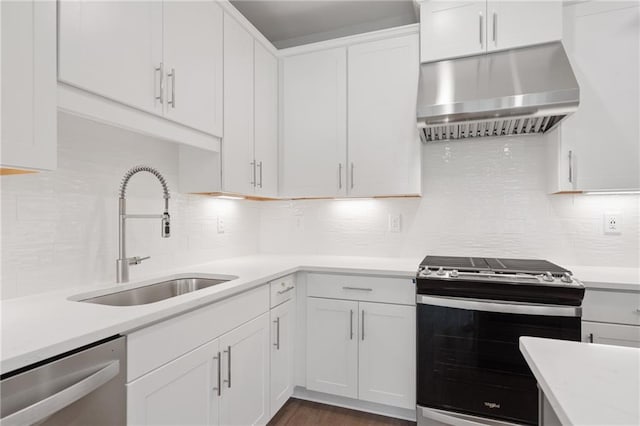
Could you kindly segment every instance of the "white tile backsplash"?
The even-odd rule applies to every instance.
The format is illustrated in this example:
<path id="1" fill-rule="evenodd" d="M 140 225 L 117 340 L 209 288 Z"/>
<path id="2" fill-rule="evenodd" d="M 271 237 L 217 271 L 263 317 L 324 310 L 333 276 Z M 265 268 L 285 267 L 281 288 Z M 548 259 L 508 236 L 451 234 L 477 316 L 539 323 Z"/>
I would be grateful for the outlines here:
<path id="1" fill-rule="evenodd" d="M 544 135 L 523 137 L 488 139 L 431 144 L 423 146 L 423 197 L 418 199 L 308 200 L 267 203 L 262 205 L 260 251 L 266 253 L 288 253 L 388 256 L 419 256 L 428 254 L 530 257 L 545 258 L 564 265 L 599 265 L 637 268 L 640 264 L 639 196 L 635 195 L 608 196 L 580 195 L 548 195 L 546 191 L 548 171 L 546 151 L 548 141 Z M 603 235 L 603 213 L 610 210 L 622 212 L 624 229 L 621 235 Z M 402 214 L 402 228 L 400 233 L 388 232 L 388 214 Z"/>
<path id="2" fill-rule="evenodd" d="M 160 238 L 160 220 L 133 220 L 128 222 L 127 237 L 127 255 L 151 255 L 151 259 L 131 268 L 131 279 L 179 266 L 256 253 L 258 249 L 260 208 L 257 202 L 225 200 L 177 193 L 178 145 L 62 114 L 59 120 L 59 166 L 56 171 L 29 175 L 7 176 L 1 178 L 2 224 L 1 261 L 2 267 L 1 298 L 8 298 L 62 288 L 113 282 L 115 278 L 115 260 L 117 256 L 117 199 L 121 178 L 128 169 L 137 164 L 146 164 L 156 168 L 166 177 L 171 191 L 170 212 L 172 219 L 172 236 L 167 239 Z M 139 173 L 132 178 L 127 189 L 127 208 L 130 213 L 162 213 L 163 203 L 161 186 L 153 176 L 147 173 Z M 225 234 L 217 234 L 215 223 L 218 216 L 223 216 L 226 225 Z"/>
<path id="3" fill-rule="evenodd" d="M 540 257 L 565 265 L 640 267 L 640 197 L 636 195 L 613 196 L 551 195 L 546 194 L 547 166 L 546 137 L 538 136 L 439 143 L 423 146 L 423 198 L 258 202 L 229 200 L 177 193 L 178 146 L 174 144 L 61 114 L 59 129 L 59 167 L 55 172 L 1 177 L 1 298 L 9 298 L 66 287 L 114 282 L 117 251 L 117 194 L 122 176 L 129 167 L 141 163 L 156 167 L 166 176 L 171 190 L 172 237 L 160 239 L 159 222 L 145 220 L 128 223 L 128 255 L 152 255 L 149 261 L 131 268 L 132 278 L 184 265 L 260 252 L 415 257 L 430 253 L 457 255 Z M 129 213 L 161 213 L 162 207 L 161 186 L 150 174 L 137 174 L 127 189 Z M 607 211 L 621 212 L 623 226 L 621 235 L 603 235 L 603 214 Z M 401 232 L 394 233 L 388 230 L 388 214 L 401 214 Z M 217 216 L 224 218 L 224 234 L 217 233 Z"/>

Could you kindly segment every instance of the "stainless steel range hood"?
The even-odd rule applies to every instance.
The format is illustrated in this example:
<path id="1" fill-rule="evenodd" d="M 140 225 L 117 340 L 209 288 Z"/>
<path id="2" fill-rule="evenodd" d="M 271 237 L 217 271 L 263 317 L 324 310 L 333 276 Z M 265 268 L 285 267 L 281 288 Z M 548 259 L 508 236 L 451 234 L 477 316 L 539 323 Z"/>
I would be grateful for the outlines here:
<path id="1" fill-rule="evenodd" d="M 442 140 L 543 133 L 555 127 L 562 119 L 576 110 L 579 103 L 579 87 L 562 44 L 556 42 L 542 45 L 458 59 L 421 64 L 417 111 L 417 120 L 423 142 Z"/>

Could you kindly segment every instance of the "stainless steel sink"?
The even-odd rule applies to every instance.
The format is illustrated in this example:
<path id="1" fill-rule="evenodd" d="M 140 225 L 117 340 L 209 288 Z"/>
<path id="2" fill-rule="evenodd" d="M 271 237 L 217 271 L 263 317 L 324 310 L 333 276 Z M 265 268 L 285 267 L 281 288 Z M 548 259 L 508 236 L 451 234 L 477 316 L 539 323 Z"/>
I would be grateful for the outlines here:
<path id="1" fill-rule="evenodd" d="M 229 279 L 184 278 L 180 278 L 152 284 L 132 289 L 80 300 L 82 302 L 116 306 L 127 306 L 142 305 L 156 302 L 224 283 L 230 281 Z"/>

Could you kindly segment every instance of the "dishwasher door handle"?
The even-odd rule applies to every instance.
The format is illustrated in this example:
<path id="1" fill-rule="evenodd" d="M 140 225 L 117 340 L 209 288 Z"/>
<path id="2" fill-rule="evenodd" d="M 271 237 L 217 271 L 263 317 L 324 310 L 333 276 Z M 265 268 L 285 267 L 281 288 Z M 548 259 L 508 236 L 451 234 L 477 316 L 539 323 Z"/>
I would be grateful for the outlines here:
<path id="1" fill-rule="evenodd" d="M 64 389 L 33 404 L 5 417 L 0 420 L 1 426 L 6 426 L 32 424 L 37 423 L 63 409 L 94 391 L 106 383 L 119 374 L 120 370 L 120 363 L 117 359 L 91 375 Z"/>

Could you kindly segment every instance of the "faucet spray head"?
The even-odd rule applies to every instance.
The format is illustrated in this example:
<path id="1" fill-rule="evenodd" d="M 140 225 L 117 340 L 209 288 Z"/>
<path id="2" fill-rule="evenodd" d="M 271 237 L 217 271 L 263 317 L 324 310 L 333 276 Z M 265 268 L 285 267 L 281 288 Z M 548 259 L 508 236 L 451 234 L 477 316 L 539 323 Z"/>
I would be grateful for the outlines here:
<path id="1" fill-rule="evenodd" d="M 170 236 L 170 217 L 169 212 L 165 211 L 162 216 L 162 222 L 161 237 L 164 238 L 169 238 Z"/>

